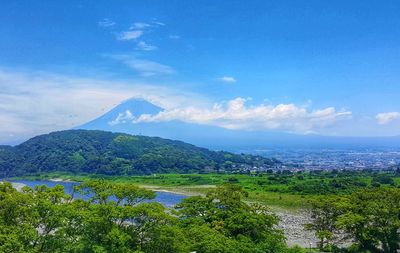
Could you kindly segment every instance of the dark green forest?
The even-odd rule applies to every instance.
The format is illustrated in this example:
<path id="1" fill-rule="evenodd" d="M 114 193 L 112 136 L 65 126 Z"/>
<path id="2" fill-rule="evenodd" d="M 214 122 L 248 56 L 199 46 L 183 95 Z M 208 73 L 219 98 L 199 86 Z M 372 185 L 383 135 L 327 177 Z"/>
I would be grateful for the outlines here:
<path id="1" fill-rule="evenodd" d="M 237 154 L 222 151 L 216 152 L 179 141 L 168 140 L 156 137 L 136 136 L 124 134 L 90 130 L 68 130 L 35 137 L 15 147 L 7 146 L 0 146 L 0 177 L 6 177 L 47 172 L 93 173 L 107 175 L 131 175 L 159 173 L 194 173 L 228 171 L 232 171 L 255 167 L 260 168 L 268 168 L 279 162 L 277 160 L 256 156 Z"/>

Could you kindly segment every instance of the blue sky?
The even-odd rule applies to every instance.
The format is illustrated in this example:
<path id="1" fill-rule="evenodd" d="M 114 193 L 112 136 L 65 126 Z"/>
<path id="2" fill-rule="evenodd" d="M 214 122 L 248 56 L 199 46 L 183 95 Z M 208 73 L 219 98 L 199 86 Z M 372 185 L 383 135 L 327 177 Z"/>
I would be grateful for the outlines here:
<path id="1" fill-rule="evenodd" d="M 90 120 L 130 96 L 142 96 L 168 108 L 181 110 L 178 116 L 170 112 L 169 117 L 209 124 L 223 121 L 222 127 L 262 128 L 302 133 L 316 133 L 326 135 L 358 135 L 367 136 L 400 134 L 400 17 L 400 1 L 394 1 L 223 1 L 27 1 L 2 2 L 0 8 L 0 112 L 0 123 L 0 140 L 7 140 L 17 135 L 31 136 L 37 133 L 66 128 Z M 245 100 L 242 110 L 233 115 L 229 102 Z M 191 112 L 213 114 L 211 118 L 195 119 L 185 116 Z M 291 116 L 280 117 L 278 108 L 288 109 Z M 237 124 L 242 114 L 249 125 Z M 278 120 L 293 121 L 293 126 L 287 126 Z M 213 103 L 223 108 L 219 110 L 213 109 Z M 321 119 L 321 111 L 328 115 Z M 16 124 L 14 131 L 9 129 Z M 32 127 L 26 125 L 31 121 Z"/>

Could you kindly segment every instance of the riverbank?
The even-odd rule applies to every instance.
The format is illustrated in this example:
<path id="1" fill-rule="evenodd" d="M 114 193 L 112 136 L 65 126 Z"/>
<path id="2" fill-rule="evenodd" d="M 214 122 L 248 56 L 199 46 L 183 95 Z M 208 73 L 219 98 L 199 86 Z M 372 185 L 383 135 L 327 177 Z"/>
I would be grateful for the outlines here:
<path id="1" fill-rule="evenodd" d="M 70 179 L 58 178 L 51 178 L 47 180 L 50 180 L 48 181 L 57 182 L 76 182 L 78 181 L 74 181 Z"/>
<path id="2" fill-rule="evenodd" d="M 279 227 L 284 231 L 289 246 L 298 245 L 302 247 L 308 247 L 310 242 L 315 243 L 317 241 L 313 233 L 304 229 L 304 224 L 310 221 L 309 215 L 304 211 L 291 211 L 276 207 L 272 207 L 271 209 L 280 219 Z M 170 193 L 188 196 L 204 196 L 207 190 L 217 187 L 215 185 L 184 187 L 176 188 L 178 187 L 163 187 L 151 185 L 137 185 L 141 187 L 158 192 Z M 12 182 L 12 184 L 17 190 L 21 190 L 26 185 L 22 183 Z M 52 180 L 47 180 L 53 182 L 68 183 L 72 183 L 72 180 L 54 179 Z"/>
<path id="3" fill-rule="evenodd" d="M 291 247 L 297 245 L 303 248 L 308 248 L 311 244 L 314 248 L 317 244 L 318 240 L 316 237 L 314 232 L 309 230 L 305 229 L 305 224 L 310 223 L 312 219 L 309 213 L 306 209 L 283 208 L 280 206 L 269 206 L 274 213 L 278 216 L 280 221 L 278 227 L 283 230 L 284 234 L 287 239 L 287 244 Z M 183 187 L 163 187 L 151 185 L 138 185 L 140 186 L 149 189 L 158 191 L 162 191 L 179 194 L 183 194 L 189 196 L 204 196 L 208 190 L 217 187 L 214 185 L 201 186 Z"/>
<path id="4" fill-rule="evenodd" d="M 154 185 L 134 184 L 140 187 L 142 187 L 150 190 L 162 192 L 166 192 L 178 194 L 182 194 L 188 196 L 205 196 L 207 192 L 208 191 L 214 188 L 216 188 L 216 185 L 206 185 L 196 186 L 174 187 L 162 186 Z"/>
<path id="5" fill-rule="evenodd" d="M 21 191 L 23 187 L 27 186 L 25 184 L 12 182 L 13 183 L 11 183 L 14 188 L 18 191 Z"/>
<path id="6" fill-rule="evenodd" d="M 274 206 L 270 206 L 271 210 L 280 218 L 279 228 L 283 230 L 286 237 L 288 245 L 291 246 L 298 245 L 302 247 L 309 247 L 310 242 L 314 244 L 314 246 L 317 241 L 313 233 L 313 232 L 305 230 L 304 225 L 309 222 L 311 218 L 305 210 L 295 210 L 285 209 L 281 207 Z M 215 188 L 217 186 L 215 185 L 185 186 L 175 187 L 160 186 L 154 185 L 136 184 L 137 186 L 158 192 L 170 193 L 188 196 L 204 196 L 208 190 Z M 58 182 L 64 184 L 73 183 L 77 182 L 71 179 L 57 178 L 47 179 L 48 181 L 56 183 Z M 21 190 L 26 185 L 22 183 L 12 182 L 13 186 L 18 190 Z"/>
<path id="7" fill-rule="evenodd" d="M 290 175 L 292 182 L 290 182 L 287 175 L 271 175 L 267 174 L 257 175 L 230 174 L 226 173 L 194 174 L 161 174 L 143 175 L 121 176 L 113 176 L 90 174 L 75 174 L 54 172 L 52 173 L 41 174 L 24 177 L 24 179 L 39 180 L 68 181 L 82 182 L 88 180 L 105 179 L 117 183 L 129 183 L 144 187 L 186 194 L 190 196 L 195 195 L 204 194 L 209 190 L 226 183 L 234 183 L 240 185 L 248 194 L 247 200 L 261 203 L 265 205 L 281 208 L 295 210 L 308 208 L 309 199 L 313 198 L 313 194 L 309 193 L 305 194 L 291 190 L 289 186 L 300 182 L 305 183 L 306 179 L 301 180 L 294 176 Z M 314 180 L 312 176 L 307 176 L 312 178 L 306 180 Z"/>

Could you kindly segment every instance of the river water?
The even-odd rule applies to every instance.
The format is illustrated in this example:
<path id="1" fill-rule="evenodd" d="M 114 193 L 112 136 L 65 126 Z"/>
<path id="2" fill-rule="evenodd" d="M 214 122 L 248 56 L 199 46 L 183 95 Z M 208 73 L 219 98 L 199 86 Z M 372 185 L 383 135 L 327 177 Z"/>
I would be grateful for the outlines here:
<path id="1" fill-rule="evenodd" d="M 12 183 L 22 184 L 32 188 L 39 185 L 45 185 L 49 187 L 53 187 L 57 185 L 62 185 L 66 194 L 73 194 L 73 187 L 79 184 L 78 182 L 71 182 L 59 181 L 59 182 L 43 180 L 11 180 Z M 148 202 L 158 202 L 162 204 L 167 207 L 172 207 L 181 202 L 185 198 L 189 196 L 168 192 L 156 191 L 156 196 L 153 200 L 148 200 Z M 91 196 L 82 195 L 75 192 L 74 194 L 74 198 L 88 199 Z"/>
<path id="2" fill-rule="evenodd" d="M 304 247 L 309 247 L 310 241 L 315 247 L 317 240 L 313 232 L 305 230 L 304 224 L 309 222 L 310 220 L 309 214 L 300 212 L 298 213 L 289 212 L 289 211 L 276 210 L 276 214 L 280 217 L 281 221 L 279 226 L 284 232 L 286 236 L 288 245 L 290 246 L 297 245 Z M 73 187 L 80 183 L 76 182 L 55 181 L 37 180 L 13 180 L 10 182 L 15 183 L 15 188 L 19 188 L 25 185 L 32 188 L 39 185 L 45 185 L 49 187 L 53 187 L 57 185 L 63 185 L 66 194 L 73 194 Z M 167 207 L 173 207 L 187 197 L 186 195 L 168 192 L 156 191 L 156 198 L 148 202 L 158 202 Z M 81 195 L 74 192 L 74 198 L 88 199 L 91 196 Z"/>

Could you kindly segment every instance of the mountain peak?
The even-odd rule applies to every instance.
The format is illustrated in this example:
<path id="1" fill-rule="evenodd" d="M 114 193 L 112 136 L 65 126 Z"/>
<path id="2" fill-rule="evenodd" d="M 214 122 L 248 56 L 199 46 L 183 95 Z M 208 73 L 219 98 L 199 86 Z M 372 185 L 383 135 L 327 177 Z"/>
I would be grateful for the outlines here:
<path id="1" fill-rule="evenodd" d="M 118 113 L 122 113 L 126 111 L 130 111 L 135 117 L 137 117 L 143 114 L 152 114 L 150 115 L 156 114 L 164 110 L 164 109 L 144 99 L 140 98 L 132 98 L 127 100 L 126 100 L 121 103 L 110 111 L 105 114 L 105 115 L 110 114 Z"/>
<path id="2" fill-rule="evenodd" d="M 112 125 L 111 123 L 123 115 L 128 115 L 131 117 L 138 117 L 143 114 L 147 114 L 154 115 L 164 110 L 164 109 L 144 99 L 140 98 L 131 98 L 122 102 L 118 105 L 112 109 L 101 116 L 83 125 L 78 127 L 82 129 L 92 129 L 107 130 L 107 125 Z"/>

